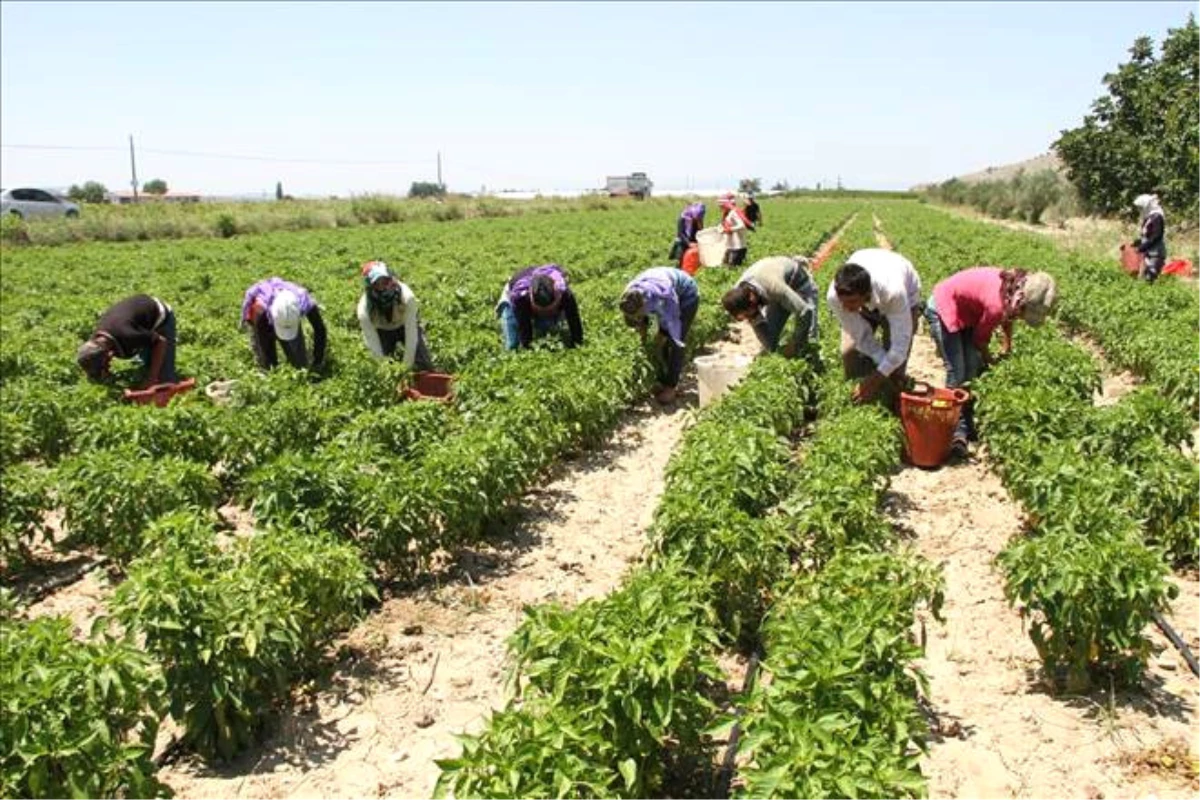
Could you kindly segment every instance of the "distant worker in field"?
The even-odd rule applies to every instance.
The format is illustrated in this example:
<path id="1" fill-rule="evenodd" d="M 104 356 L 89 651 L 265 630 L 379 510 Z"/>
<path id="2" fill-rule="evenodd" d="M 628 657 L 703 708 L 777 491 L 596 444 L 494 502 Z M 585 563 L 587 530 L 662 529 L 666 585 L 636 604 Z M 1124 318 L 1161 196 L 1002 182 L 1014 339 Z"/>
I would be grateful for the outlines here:
<path id="1" fill-rule="evenodd" d="M 762 226 L 763 222 L 762 212 L 760 207 L 756 200 L 755 194 L 749 193 L 747 196 L 747 202 L 744 209 L 744 215 L 748 228 L 753 231 Z"/>
<path id="2" fill-rule="evenodd" d="M 363 265 L 363 292 L 356 310 L 366 348 L 377 358 L 393 357 L 399 344 L 404 348 L 403 362 L 405 367 L 421 371 L 433 371 L 434 367 L 427 346 L 424 331 L 418 320 L 418 302 L 410 288 L 398 279 L 385 262 L 372 260 Z"/>
<path id="3" fill-rule="evenodd" d="M 924 311 L 931 333 L 946 366 L 946 387 L 963 387 L 978 376 L 984 367 L 994 362 L 989 347 L 994 331 L 999 328 L 1002 334 L 1000 356 L 1008 355 L 1012 346 L 1013 321 L 1018 318 L 1035 327 L 1043 323 L 1056 298 L 1056 285 L 1048 273 L 980 266 L 963 270 L 936 284 Z M 968 454 L 968 442 L 976 439 L 973 398 L 963 408 L 952 441 L 952 454 L 960 458 Z"/>
<path id="4" fill-rule="evenodd" d="M 159 384 L 179 382 L 175 367 L 176 339 L 176 319 L 173 309 L 160 299 L 146 294 L 139 294 L 124 299 L 107 309 L 101 316 L 91 337 L 77 351 L 77 362 L 91 381 L 100 381 L 109 377 L 111 361 L 114 357 L 123 359 L 138 358 L 146 370 L 143 389 Z"/>
<path id="5" fill-rule="evenodd" d="M 883 390 L 883 403 L 895 411 L 905 382 L 907 362 L 922 303 L 920 281 L 912 263 L 898 253 L 884 249 L 873 248 L 855 251 L 839 269 L 829 287 L 827 301 L 831 311 L 839 320 L 842 330 L 842 357 L 844 373 L 847 378 L 860 380 L 853 392 L 854 403 L 867 403 Z M 876 331 L 882 331 L 882 345 L 876 337 Z"/>
<path id="6" fill-rule="evenodd" d="M 1138 277 L 1152 283 L 1157 279 L 1166 261 L 1165 226 L 1165 215 L 1156 194 L 1143 194 L 1134 199 L 1133 205 L 1140 212 L 1140 224 L 1139 237 L 1133 242 L 1133 246 L 1143 257 L 1142 267 Z"/>
<path id="7" fill-rule="evenodd" d="M 531 347 L 535 339 L 557 331 L 566 347 L 573 348 L 583 343 L 583 328 L 576 297 L 570 288 L 565 270 L 558 263 L 527 267 L 518 272 L 506 283 L 496 307 L 496 313 L 500 320 L 504 346 L 508 351 Z M 566 331 L 562 329 L 565 321 Z"/>
<path id="8" fill-rule="evenodd" d="M 725 237 L 726 250 L 724 263 L 729 266 L 739 266 L 744 263 L 747 251 L 746 236 L 746 223 L 732 195 L 727 195 L 721 199 L 720 207 L 722 215 L 721 227 Z"/>
<path id="9" fill-rule="evenodd" d="M 689 246 L 696 243 L 696 235 L 703 228 L 706 211 L 706 206 L 702 203 L 692 203 L 685 207 L 679 216 L 677 223 L 677 234 L 670 251 L 670 260 L 680 263 Z"/>
<path id="10" fill-rule="evenodd" d="M 253 284 L 245 293 L 241 311 L 241 326 L 249 329 L 250 346 L 260 368 L 269 370 L 279 364 L 277 342 L 281 345 L 288 362 L 294 367 L 302 369 L 309 366 L 310 361 L 300 320 L 307 318 L 313 330 L 312 369 L 323 367 L 327 343 L 327 332 L 318 304 L 304 287 L 275 276 Z"/>
<path id="11" fill-rule="evenodd" d="M 653 344 L 653 356 L 657 373 L 657 382 L 652 391 L 657 401 L 664 404 L 674 402 L 684 362 L 687 336 L 699 306 L 700 295 L 696 281 L 684 271 L 670 267 L 652 267 L 638 274 L 625 288 L 619 304 L 627 325 L 637 330 L 646 344 L 650 316 L 657 317 L 658 328 Z"/>
<path id="12" fill-rule="evenodd" d="M 792 335 L 781 353 L 788 358 L 803 354 L 815 360 L 817 356 L 818 324 L 818 291 L 809 271 L 810 264 L 807 258 L 798 255 L 772 257 L 759 260 L 745 270 L 736 284 L 722 298 L 722 306 L 733 318 L 751 323 L 764 352 L 773 353 L 779 349 L 783 331 L 790 317 L 795 319 Z"/>

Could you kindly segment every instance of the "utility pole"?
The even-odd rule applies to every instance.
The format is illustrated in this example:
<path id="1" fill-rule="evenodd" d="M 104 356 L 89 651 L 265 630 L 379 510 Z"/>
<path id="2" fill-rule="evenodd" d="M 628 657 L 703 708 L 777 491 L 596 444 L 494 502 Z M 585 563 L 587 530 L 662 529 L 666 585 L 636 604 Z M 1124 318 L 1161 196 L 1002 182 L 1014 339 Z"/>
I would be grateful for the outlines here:
<path id="1" fill-rule="evenodd" d="M 134 202 L 138 203 L 138 183 L 136 173 L 136 168 L 133 137 L 132 134 L 129 136 L 130 146 L 131 172 L 132 179 L 131 182 L 133 193 Z"/>
<path id="2" fill-rule="evenodd" d="M 442 162 L 440 150 L 437 154 L 437 181 L 439 186 L 444 186 L 442 176 Z"/>

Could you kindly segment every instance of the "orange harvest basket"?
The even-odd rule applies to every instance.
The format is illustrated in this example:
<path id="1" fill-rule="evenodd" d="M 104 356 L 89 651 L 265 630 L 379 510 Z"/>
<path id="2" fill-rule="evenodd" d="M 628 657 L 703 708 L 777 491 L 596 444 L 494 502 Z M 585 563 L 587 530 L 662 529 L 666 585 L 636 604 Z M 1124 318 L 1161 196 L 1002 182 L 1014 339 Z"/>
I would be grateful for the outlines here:
<path id="1" fill-rule="evenodd" d="M 681 259 L 680 268 L 687 273 L 692 276 L 696 275 L 701 266 L 698 245 L 691 243 Z"/>
<path id="2" fill-rule="evenodd" d="M 163 383 L 154 385 L 142 390 L 125 390 L 123 394 L 124 399 L 135 404 L 144 405 L 152 403 L 159 407 L 165 407 L 175 395 L 189 391 L 195 387 L 196 383 L 195 378 L 189 378 L 183 381 L 175 383 Z"/>
<path id="3" fill-rule="evenodd" d="M 415 372 L 413 376 L 412 385 L 404 389 L 403 393 L 406 398 L 414 400 L 429 399 L 450 403 L 454 398 L 453 387 L 453 375 L 434 372 Z"/>
<path id="4" fill-rule="evenodd" d="M 1121 266 L 1125 272 L 1135 277 L 1139 274 L 1142 266 L 1143 256 L 1130 244 L 1121 244 L 1120 258 Z"/>
<path id="5" fill-rule="evenodd" d="M 958 423 L 962 407 L 970 398 L 970 393 L 963 389 L 934 387 L 927 383 L 917 381 L 912 392 L 903 392 L 900 397 L 900 414 L 905 436 L 904 456 L 911 464 L 921 467 L 937 467 L 945 462 L 950 452 L 954 430 Z"/>

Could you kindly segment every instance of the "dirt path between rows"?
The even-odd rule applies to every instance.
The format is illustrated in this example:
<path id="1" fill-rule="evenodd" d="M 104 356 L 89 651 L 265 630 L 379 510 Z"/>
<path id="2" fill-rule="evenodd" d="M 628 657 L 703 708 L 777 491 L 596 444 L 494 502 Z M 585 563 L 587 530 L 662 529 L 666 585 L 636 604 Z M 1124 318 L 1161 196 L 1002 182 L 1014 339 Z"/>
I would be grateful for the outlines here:
<path id="1" fill-rule="evenodd" d="M 351 654 L 349 666 L 338 669 L 331 687 L 317 692 L 310 707 L 287 713 L 274 737 L 223 768 L 208 767 L 190 759 L 159 771 L 180 797 L 430 797 L 439 773 L 434 760 L 458 755 L 457 733 L 480 731 L 490 711 L 504 703 L 505 641 L 521 621 L 524 605 L 556 601 L 570 605 L 611 592 L 643 551 L 646 531 L 662 490 L 664 469 L 698 403 L 694 368 L 688 368 L 675 406 L 663 409 L 648 401 L 630 410 L 604 446 L 556 466 L 543 485 L 526 493 L 510 534 L 461 557 L 443 584 L 388 601 L 347 636 L 342 650 Z M 750 328 L 742 324 L 711 350 L 723 353 L 756 353 L 759 346 Z"/>
<path id="2" fill-rule="evenodd" d="M 931 797 L 1195 797 L 1198 787 L 1190 760 L 1196 757 L 1198 686 L 1183 660 L 1154 628 L 1155 641 L 1166 646 L 1151 663 L 1143 691 L 1070 698 L 1050 696 L 1040 681 L 1040 661 L 1019 616 L 1004 599 L 1002 575 L 993 564 L 995 556 L 1022 527 L 1022 512 L 990 468 L 985 450 L 966 463 L 929 470 L 905 466 L 894 476 L 884 505 L 890 518 L 909 534 L 923 556 L 943 566 L 946 583 L 945 624 L 922 618 L 927 637 L 926 654 L 920 664 L 929 677 L 934 729 L 929 753 L 922 764 Z M 1194 645 L 1197 641 L 1200 586 L 1193 578 L 1175 577 L 1182 591 L 1171 616 L 1182 636 Z M 944 367 L 923 322 L 909 361 L 909 374 L 918 379 L 944 384 Z"/>

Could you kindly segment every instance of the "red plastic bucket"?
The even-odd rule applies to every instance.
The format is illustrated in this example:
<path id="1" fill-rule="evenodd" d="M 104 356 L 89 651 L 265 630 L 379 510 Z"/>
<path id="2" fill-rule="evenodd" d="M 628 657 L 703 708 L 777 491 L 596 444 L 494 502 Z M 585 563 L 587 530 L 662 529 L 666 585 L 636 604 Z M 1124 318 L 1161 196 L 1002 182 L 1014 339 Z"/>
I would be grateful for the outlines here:
<path id="1" fill-rule="evenodd" d="M 1122 244 L 1120 260 L 1123 270 L 1129 274 L 1136 277 L 1140 272 L 1142 266 L 1143 256 L 1133 247 L 1129 244 Z"/>
<path id="2" fill-rule="evenodd" d="M 912 464 L 921 467 L 937 467 L 944 463 L 949 455 L 955 428 L 960 418 L 961 408 L 970 398 L 970 393 L 963 389 L 934 387 L 922 381 L 914 385 L 914 392 L 903 392 L 900 396 L 900 414 L 905 436 L 904 458 Z"/>
<path id="3" fill-rule="evenodd" d="M 1162 274 L 1167 275 L 1176 275 L 1186 277 L 1192 276 L 1193 272 L 1193 267 L 1191 261 L 1186 259 L 1177 259 L 1166 264 L 1162 270 Z"/>
<path id="4" fill-rule="evenodd" d="M 699 270 L 701 265 L 698 245 L 692 243 L 686 250 L 681 260 L 680 268 L 687 273 L 694 276 Z"/>
<path id="5" fill-rule="evenodd" d="M 453 375 L 433 372 L 415 372 L 412 385 L 404 390 L 404 396 L 412 400 L 431 399 L 449 402 L 453 400 Z"/>
<path id="6" fill-rule="evenodd" d="M 189 378 L 181 382 L 156 384 L 143 390 L 125 390 L 123 394 L 125 400 L 141 405 L 152 403 L 159 407 L 165 407 L 175 395 L 189 391 L 195 387 L 195 378 Z"/>

